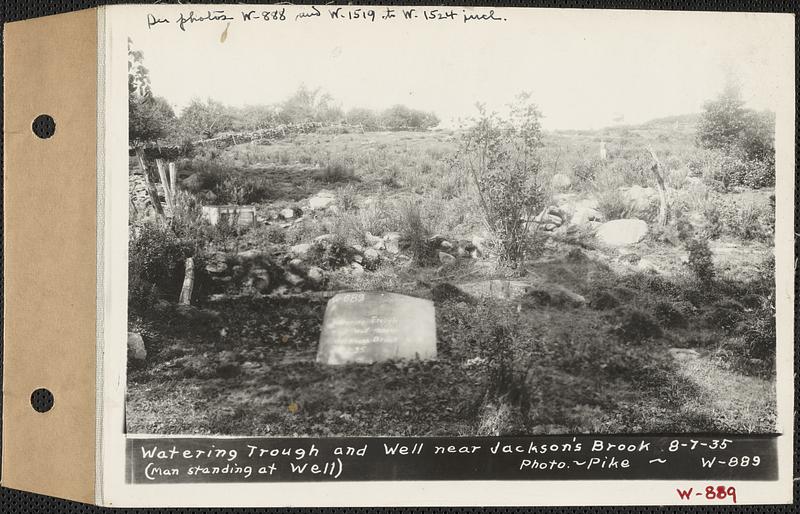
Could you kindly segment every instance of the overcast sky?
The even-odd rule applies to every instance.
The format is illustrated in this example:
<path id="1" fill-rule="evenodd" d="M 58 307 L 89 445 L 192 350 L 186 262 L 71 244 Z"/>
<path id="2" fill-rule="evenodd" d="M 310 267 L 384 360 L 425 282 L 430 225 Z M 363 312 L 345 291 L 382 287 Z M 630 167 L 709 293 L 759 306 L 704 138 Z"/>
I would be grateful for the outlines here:
<path id="1" fill-rule="evenodd" d="M 508 21 L 473 24 L 459 22 L 337 22 L 321 17 L 301 23 L 240 23 L 240 8 L 228 6 L 225 12 L 237 18 L 229 27 L 225 43 L 219 42 L 226 23 L 194 24 L 182 33 L 173 22 L 148 29 L 142 10 L 127 28 L 136 48 L 143 51 L 155 94 L 165 97 L 178 110 L 194 98 L 211 98 L 234 105 L 280 102 L 302 83 L 328 91 L 346 109 L 356 106 L 382 109 L 397 103 L 438 113 L 445 126 L 474 113 L 478 100 L 498 109 L 522 91 L 529 91 L 545 116 L 546 129 L 597 128 L 610 125 L 621 117 L 629 124 L 665 116 L 701 111 L 703 102 L 717 95 L 730 76 L 741 83 L 746 101 L 758 110 L 774 106 L 777 72 L 794 42 L 777 39 L 778 34 L 792 34 L 792 19 L 784 15 L 517 9 L 499 11 Z M 171 19 L 194 8 L 171 6 L 158 12 Z"/>

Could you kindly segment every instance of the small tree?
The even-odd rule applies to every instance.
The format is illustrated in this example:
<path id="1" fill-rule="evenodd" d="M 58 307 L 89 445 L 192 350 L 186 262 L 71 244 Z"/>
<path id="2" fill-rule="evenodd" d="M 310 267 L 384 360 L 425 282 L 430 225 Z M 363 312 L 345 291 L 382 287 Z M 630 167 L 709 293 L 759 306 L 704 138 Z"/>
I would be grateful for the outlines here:
<path id="1" fill-rule="evenodd" d="M 140 51 L 134 50 L 132 41 L 129 37 L 128 42 L 128 81 L 129 103 L 129 141 L 132 147 L 139 148 L 149 142 L 154 142 L 167 136 L 175 122 L 175 115 L 172 108 L 165 99 L 153 95 L 150 82 L 149 71 L 144 65 L 144 54 Z"/>
<path id="2" fill-rule="evenodd" d="M 717 99 L 707 102 L 698 124 L 697 133 L 697 143 L 704 148 L 721 151 L 738 166 L 727 166 L 722 171 L 725 180 L 736 184 L 744 184 L 757 187 L 774 184 L 774 174 L 775 152 L 774 146 L 775 114 L 767 111 L 759 112 L 746 108 L 738 87 L 729 84 Z M 736 173 L 736 168 L 749 171 Z"/>
<path id="3" fill-rule="evenodd" d="M 197 137 L 206 138 L 211 138 L 218 134 L 232 129 L 234 120 L 233 112 L 220 102 L 210 99 L 205 102 L 203 102 L 198 99 L 193 99 L 188 106 L 185 107 L 181 113 L 180 120 L 181 129 L 185 138 L 193 138 Z"/>
<path id="4" fill-rule="evenodd" d="M 485 222 L 500 243 L 500 259 L 514 267 L 523 261 L 534 243 L 538 223 L 533 219 L 545 209 L 547 197 L 544 182 L 540 175 L 541 165 L 537 149 L 541 146 L 540 113 L 527 94 L 522 94 L 511 107 L 510 115 L 506 120 L 493 113 L 489 115 L 483 105 L 478 105 L 479 115 L 464 135 L 461 143 L 460 154 L 466 169 L 475 184 Z"/>

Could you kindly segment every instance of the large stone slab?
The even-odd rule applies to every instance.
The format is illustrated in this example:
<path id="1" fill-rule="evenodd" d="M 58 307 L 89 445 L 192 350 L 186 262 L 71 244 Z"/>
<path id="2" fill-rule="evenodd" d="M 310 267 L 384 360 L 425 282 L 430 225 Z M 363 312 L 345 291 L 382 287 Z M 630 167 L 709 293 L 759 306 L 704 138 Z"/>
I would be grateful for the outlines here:
<path id="1" fill-rule="evenodd" d="M 648 231 L 648 227 L 645 221 L 638 219 L 619 219 L 604 223 L 599 227 L 596 233 L 596 238 L 604 244 L 615 247 L 631 245 L 637 243 L 643 239 Z"/>
<path id="2" fill-rule="evenodd" d="M 350 292 L 336 294 L 327 304 L 316 362 L 335 365 L 350 363 L 371 363 L 395 359 L 413 359 L 430 360 L 436 358 L 436 330 L 434 304 L 428 300 L 388 292 Z"/>

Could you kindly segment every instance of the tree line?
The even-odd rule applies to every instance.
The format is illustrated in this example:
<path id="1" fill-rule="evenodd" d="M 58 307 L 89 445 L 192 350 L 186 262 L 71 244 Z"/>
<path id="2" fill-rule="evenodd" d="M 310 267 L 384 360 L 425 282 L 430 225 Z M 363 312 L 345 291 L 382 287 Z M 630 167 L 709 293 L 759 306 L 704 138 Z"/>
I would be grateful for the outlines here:
<path id="1" fill-rule="evenodd" d="M 155 94 L 151 88 L 149 70 L 145 67 L 143 53 L 134 49 L 129 38 L 128 65 L 129 112 L 129 140 L 133 147 L 157 141 L 181 144 L 214 137 L 227 132 L 249 132 L 287 125 L 318 123 L 325 125 L 345 125 L 359 126 L 366 131 L 388 130 L 393 131 L 407 130 L 416 131 L 426 130 L 436 127 L 440 121 L 435 113 L 411 108 L 404 105 L 396 105 L 381 111 L 363 108 L 354 108 L 346 111 L 327 93 L 318 88 L 314 89 L 302 85 L 286 100 L 272 104 L 250 105 L 242 107 L 229 106 L 212 99 L 203 100 L 194 99 L 177 114 L 167 100 Z"/>

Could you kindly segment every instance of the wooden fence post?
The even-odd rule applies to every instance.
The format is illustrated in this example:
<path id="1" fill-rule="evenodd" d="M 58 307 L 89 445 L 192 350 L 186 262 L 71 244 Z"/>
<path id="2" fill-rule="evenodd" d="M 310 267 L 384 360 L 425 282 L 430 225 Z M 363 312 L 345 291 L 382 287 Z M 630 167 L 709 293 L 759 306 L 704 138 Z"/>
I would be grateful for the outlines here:
<path id="1" fill-rule="evenodd" d="M 164 189 L 164 194 L 168 209 L 171 215 L 174 211 L 174 208 L 170 185 L 166 170 L 162 159 L 156 159 L 156 164 L 158 169 L 159 175 L 162 185 Z"/>
<path id="2" fill-rule="evenodd" d="M 170 190 L 174 207 L 176 203 L 177 193 L 177 188 L 176 184 L 177 180 L 177 171 L 176 166 L 174 162 L 169 162 L 169 170 Z"/>
<path id="3" fill-rule="evenodd" d="M 179 299 L 179 303 L 183 305 L 190 305 L 194 282 L 194 267 L 193 258 L 190 257 L 185 259 L 185 274 L 182 288 Z"/>
<path id="4" fill-rule="evenodd" d="M 160 202 L 154 185 L 150 179 L 149 172 L 144 159 L 144 150 L 140 147 L 136 147 L 136 153 L 142 173 L 145 185 L 156 213 L 159 217 L 159 218 L 163 220 L 164 214 L 163 209 Z"/>
<path id="5" fill-rule="evenodd" d="M 661 165 L 652 148 L 648 148 L 650 154 L 654 162 L 651 168 L 651 170 L 655 176 L 660 199 L 659 212 L 657 221 L 660 226 L 665 226 L 666 224 L 667 207 L 666 192 L 663 176 L 661 170 Z"/>

